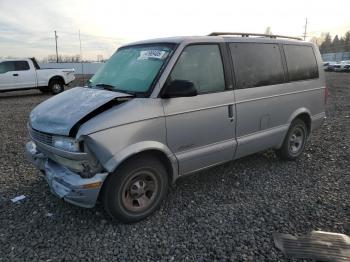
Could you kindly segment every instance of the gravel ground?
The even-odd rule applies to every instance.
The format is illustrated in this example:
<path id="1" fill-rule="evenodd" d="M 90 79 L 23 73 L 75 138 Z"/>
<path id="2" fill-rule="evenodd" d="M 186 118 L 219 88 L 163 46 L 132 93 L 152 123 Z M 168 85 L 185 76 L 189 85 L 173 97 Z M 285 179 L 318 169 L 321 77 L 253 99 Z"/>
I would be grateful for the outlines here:
<path id="1" fill-rule="evenodd" d="M 39 103 L 49 97 L 36 91 L 13 92 L 0 94 L 0 133 L 1 137 L 0 158 L 0 261 L 12 261 L 39 260 L 43 261 L 70 260 L 92 260 L 109 261 L 113 259 L 123 261 L 192 260 L 201 261 L 213 260 L 252 261 L 285 261 L 283 254 L 274 247 L 272 232 L 296 234 L 304 234 L 314 230 L 322 230 L 350 234 L 350 175 L 350 74 L 328 73 L 327 80 L 330 94 L 326 125 L 312 135 L 304 154 L 297 162 L 282 162 L 270 151 L 253 155 L 179 180 L 171 189 L 160 210 L 147 219 L 136 224 L 126 225 L 111 221 L 100 205 L 93 209 L 82 209 L 66 203 L 51 195 L 45 181 L 25 159 L 24 146 L 27 139 L 26 123 L 30 111 Z M 22 194 L 27 197 L 23 200 L 13 204 L 9 199 Z"/>

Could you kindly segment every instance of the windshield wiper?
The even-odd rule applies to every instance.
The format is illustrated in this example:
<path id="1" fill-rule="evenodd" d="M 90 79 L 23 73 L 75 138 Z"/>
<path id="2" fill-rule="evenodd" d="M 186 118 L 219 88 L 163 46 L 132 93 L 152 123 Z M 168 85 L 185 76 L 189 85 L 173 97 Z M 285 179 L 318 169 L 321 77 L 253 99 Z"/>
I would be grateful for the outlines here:
<path id="1" fill-rule="evenodd" d="M 128 94 L 134 96 L 136 95 L 136 92 L 125 90 L 119 89 L 115 86 L 107 84 L 101 83 L 99 83 L 92 86 L 97 87 L 101 87 L 103 89 L 111 91 L 119 92 Z"/>
<path id="2" fill-rule="evenodd" d="M 96 87 L 100 87 L 107 90 L 112 91 L 116 90 L 115 89 L 115 86 L 107 84 L 99 83 L 92 86 Z"/>

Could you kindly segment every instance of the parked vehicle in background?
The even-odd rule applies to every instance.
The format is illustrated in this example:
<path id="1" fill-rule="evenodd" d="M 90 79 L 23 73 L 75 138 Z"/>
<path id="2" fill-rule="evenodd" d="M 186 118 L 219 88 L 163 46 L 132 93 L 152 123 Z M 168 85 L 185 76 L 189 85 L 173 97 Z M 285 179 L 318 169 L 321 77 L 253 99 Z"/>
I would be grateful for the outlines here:
<path id="1" fill-rule="evenodd" d="M 350 72 L 350 64 L 346 64 L 345 66 L 344 64 L 344 72 Z"/>
<path id="2" fill-rule="evenodd" d="M 28 127 L 31 140 L 26 146 L 28 156 L 38 169 L 45 173 L 52 192 L 59 197 L 78 206 L 93 207 L 99 197 L 110 216 L 125 222 L 135 222 L 147 217 L 158 207 L 165 196 L 169 185 L 182 176 L 261 151 L 273 148 L 281 159 L 294 160 L 301 156 L 308 138 L 313 130 L 321 126 L 324 120 L 327 94 L 321 57 L 317 47 L 313 43 L 281 39 L 277 36 L 253 37 L 245 33 L 240 37 L 233 37 L 234 33 L 216 33 L 203 37 L 179 37 L 142 41 L 121 47 L 90 80 L 88 86 L 74 88 L 43 102 L 31 112 Z"/>
<path id="3" fill-rule="evenodd" d="M 74 69 L 41 69 L 38 64 L 34 58 L 29 58 L 27 59 L 0 59 L 0 91 L 7 91 L 29 89 L 38 89 L 42 92 L 50 92 L 53 94 L 57 94 L 64 91 L 64 86 L 67 85 L 75 79 L 74 73 Z"/>
<path id="4" fill-rule="evenodd" d="M 350 60 L 343 60 L 345 61 L 340 61 L 339 66 L 340 66 L 338 70 L 336 71 L 343 72 L 348 72 L 350 67 Z"/>
<path id="5" fill-rule="evenodd" d="M 342 70 L 341 64 L 339 63 L 337 63 L 332 66 L 334 72 L 341 72 Z"/>
<path id="6" fill-rule="evenodd" d="M 336 62 L 323 62 L 323 67 L 325 71 L 334 71 L 334 67 L 336 64 Z"/>

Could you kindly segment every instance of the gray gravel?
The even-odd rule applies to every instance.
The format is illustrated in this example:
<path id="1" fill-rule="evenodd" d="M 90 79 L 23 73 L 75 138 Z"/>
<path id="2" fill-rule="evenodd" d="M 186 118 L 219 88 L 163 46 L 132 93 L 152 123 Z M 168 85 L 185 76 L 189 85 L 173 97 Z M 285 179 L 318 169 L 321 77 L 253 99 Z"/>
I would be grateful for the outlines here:
<path id="1" fill-rule="evenodd" d="M 25 159 L 24 146 L 28 138 L 25 126 L 30 111 L 39 103 L 49 97 L 37 91 L 12 92 L 0 94 L 0 133 L 1 137 L 0 152 L 0 261 L 11 261 L 40 260 L 44 261 L 69 260 L 92 260 L 109 261 L 114 258 L 123 261 L 149 260 L 204 261 L 212 260 L 283 261 L 287 259 L 274 247 L 272 232 L 280 232 L 294 234 L 305 234 L 312 230 L 322 230 L 350 234 L 350 175 L 350 74 L 330 73 L 326 75 L 330 94 L 328 113 L 328 119 L 324 127 L 314 133 L 302 158 L 295 162 L 283 162 L 277 159 L 273 152 L 259 153 L 179 180 L 169 193 L 160 210 L 144 221 L 131 225 L 126 225 L 111 221 L 100 206 L 93 209 L 82 209 L 66 203 L 51 195 L 45 181 Z M 23 200 L 13 204 L 9 199 L 23 194 L 27 197 Z"/>

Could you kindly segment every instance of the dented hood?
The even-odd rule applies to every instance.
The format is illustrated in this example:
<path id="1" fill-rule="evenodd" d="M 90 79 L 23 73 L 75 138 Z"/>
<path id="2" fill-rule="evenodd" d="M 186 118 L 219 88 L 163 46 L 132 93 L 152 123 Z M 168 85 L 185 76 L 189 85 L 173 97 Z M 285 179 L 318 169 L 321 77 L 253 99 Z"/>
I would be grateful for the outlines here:
<path id="1" fill-rule="evenodd" d="M 115 99 L 123 97 L 130 97 L 130 95 L 122 93 L 98 89 L 85 88 L 81 87 L 76 87 L 53 97 L 43 102 L 33 109 L 30 115 L 30 124 L 32 128 L 42 132 L 60 135 L 69 135 L 72 128 L 81 120 Z"/>

